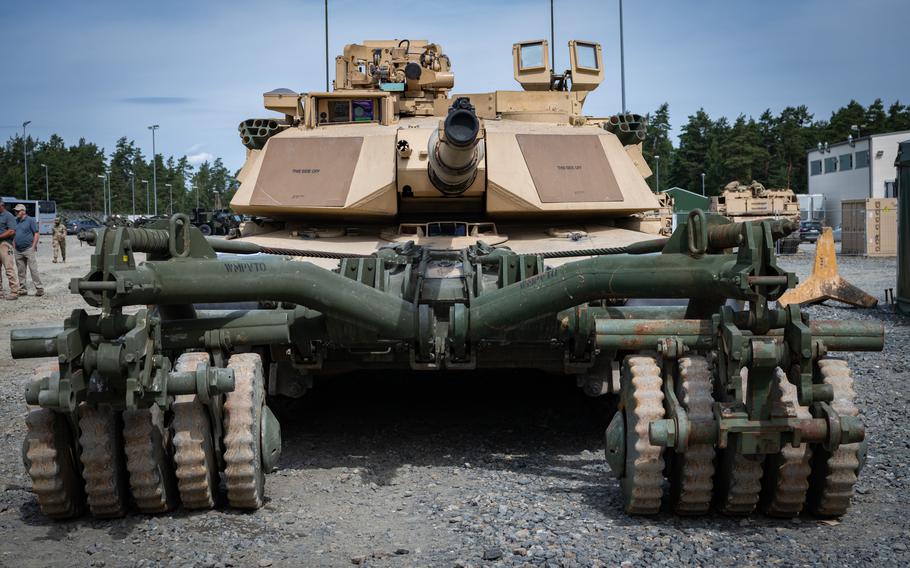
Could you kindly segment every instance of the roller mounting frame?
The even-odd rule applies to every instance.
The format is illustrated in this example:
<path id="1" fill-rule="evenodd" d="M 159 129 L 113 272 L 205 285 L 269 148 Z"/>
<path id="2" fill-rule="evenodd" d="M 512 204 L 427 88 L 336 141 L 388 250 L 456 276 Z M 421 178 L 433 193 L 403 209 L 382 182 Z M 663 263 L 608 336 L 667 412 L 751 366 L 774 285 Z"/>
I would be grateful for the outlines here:
<path id="1" fill-rule="evenodd" d="M 796 447 L 803 443 L 815 443 L 832 452 L 841 444 L 861 442 L 865 436 L 864 427 L 857 417 L 838 414 L 830 403 L 833 397 L 831 386 L 813 383 L 813 370 L 817 360 L 828 352 L 823 340 L 813 339 L 810 327 L 804 320 L 797 306 L 791 305 L 784 309 L 764 312 L 767 320 L 756 326 L 754 312 L 735 312 L 726 306 L 712 319 L 713 335 L 688 341 L 702 346 L 713 343 L 706 351 L 715 354 L 716 377 L 726 397 L 714 405 L 714 421 L 710 424 L 693 424 L 676 396 L 672 376 L 666 377 L 663 389 L 668 418 L 652 423 L 649 433 L 651 443 L 684 452 L 691 443 L 711 443 L 722 449 L 735 444 L 736 451 L 745 455 L 776 454 L 786 443 Z M 801 405 L 809 406 L 813 419 L 795 418 L 773 407 L 771 390 L 777 368 L 790 369 L 788 379 L 798 387 Z M 668 335 L 657 340 L 656 348 L 664 360 L 673 361 L 690 351 L 685 342 L 677 336 Z M 737 321 L 750 323 L 766 332 L 782 324 L 782 334 L 762 336 L 737 326 Z M 825 328 L 837 344 L 836 330 L 849 333 L 849 329 L 837 330 Z M 741 381 L 742 368 L 748 369 L 748 379 Z"/>
<path id="2" fill-rule="evenodd" d="M 875 330 L 831 327 L 824 322 L 808 324 L 796 305 L 775 311 L 767 305 L 795 283 L 795 276 L 777 267 L 773 242 L 794 228 L 786 221 L 735 223 L 694 210 L 667 241 L 661 255 L 598 257 L 547 270 L 541 257 L 480 250 L 449 251 L 413 250 L 382 251 L 374 258 L 344 260 L 335 274 L 276 257 L 218 258 L 214 243 L 201 235 L 182 214 L 143 230 L 119 228 L 98 231 L 90 274 L 70 284 L 91 305 L 103 307 L 99 316 L 76 310 L 49 349 L 37 338 L 12 343 L 35 351 L 53 351 L 61 361 L 60 378 L 41 381 L 29 397 L 43 406 L 71 411 L 80 400 L 98 400 L 124 408 L 168 403 L 168 396 L 192 392 L 215 405 L 231 382 L 224 369 L 226 354 L 246 339 L 252 345 L 288 345 L 288 350 L 322 357 L 311 345 L 352 338 L 366 345 L 377 336 L 389 346 L 408 346 L 412 368 L 476 368 L 477 349 L 526 321 L 523 311 L 549 312 L 561 322 L 548 341 L 565 352 L 565 369 L 578 374 L 591 368 L 601 353 L 613 355 L 637 349 L 621 341 L 643 342 L 669 360 L 691 351 L 715 352 L 718 378 L 729 400 L 746 400 L 744 407 L 720 401 L 717 428 L 691 427 L 670 384 L 665 385 L 670 418 L 654 428 L 655 442 L 685 448 L 689 441 L 715 441 L 723 448 L 734 433 L 743 453 L 771 453 L 788 441 L 823 440 L 830 447 L 859 435 L 855 424 L 839 419 L 825 402 L 832 400 L 830 387 L 813 383 L 814 360 L 851 342 L 846 338 L 859 335 L 869 349 L 881 349 Z M 183 274 L 205 266 L 231 283 L 256 270 L 290 271 L 326 280 L 313 283 L 316 303 L 333 304 L 332 284 L 357 294 L 366 303 L 381 301 L 387 306 L 375 306 L 398 315 L 396 321 L 359 311 L 320 315 L 320 328 L 300 328 L 311 306 L 282 311 L 255 310 L 244 314 L 246 324 L 231 330 L 215 320 L 194 319 L 164 322 L 155 308 L 124 316 L 122 306 L 197 301 L 182 285 L 178 291 L 164 289 L 184 283 Z M 668 293 L 701 294 L 710 287 L 716 306 L 707 320 L 649 319 L 639 323 L 591 303 L 598 298 Z M 402 296 L 404 290 L 419 290 L 425 262 L 443 253 L 463 260 L 470 302 L 453 304 L 444 332 L 429 305 Z M 775 419 L 769 404 L 771 383 L 777 366 L 786 369 L 799 394 L 800 404 L 816 406 L 812 424 Z M 192 377 L 171 371 L 173 345 L 207 349 L 216 364 Z M 415 286 L 390 286 L 388 267 L 417 264 Z M 482 291 L 476 273 L 491 260 L 499 264 L 499 283 L 496 289 Z M 684 290 L 672 289 L 676 282 L 648 282 L 645 275 L 659 273 L 678 278 L 681 271 L 690 279 Z M 749 301 L 749 310 L 736 312 L 721 305 L 727 297 Z M 180 344 L 187 329 L 204 338 L 204 345 Z M 133 249 L 150 255 L 146 267 L 138 271 Z M 743 394 L 738 374 L 744 366 L 751 371 Z M 219 293 L 232 294 L 238 286 L 232 283 Z M 164 325 L 184 326 L 169 335 Z M 607 295 L 600 284 L 618 287 Z M 381 319 L 385 332 L 370 327 Z M 503 310 L 502 305 L 520 306 L 522 310 Z"/>

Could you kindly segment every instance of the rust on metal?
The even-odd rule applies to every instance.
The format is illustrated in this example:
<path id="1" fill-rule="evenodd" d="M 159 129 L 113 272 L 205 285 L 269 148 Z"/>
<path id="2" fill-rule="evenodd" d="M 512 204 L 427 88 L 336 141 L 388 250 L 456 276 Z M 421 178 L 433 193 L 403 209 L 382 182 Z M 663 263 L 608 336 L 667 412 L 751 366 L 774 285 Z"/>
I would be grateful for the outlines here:
<path id="1" fill-rule="evenodd" d="M 837 263 L 832 229 L 829 227 L 824 229 L 816 244 L 816 255 L 812 273 L 808 279 L 798 285 L 795 289 L 789 290 L 782 296 L 778 300 L 779 305 L 784 306 L 791 304 L 807 305 L 822 302 L 830 299 L 856 306 L 866 308 L 876 307 L 878 300 L 845 280 L 839 273 Z"/>

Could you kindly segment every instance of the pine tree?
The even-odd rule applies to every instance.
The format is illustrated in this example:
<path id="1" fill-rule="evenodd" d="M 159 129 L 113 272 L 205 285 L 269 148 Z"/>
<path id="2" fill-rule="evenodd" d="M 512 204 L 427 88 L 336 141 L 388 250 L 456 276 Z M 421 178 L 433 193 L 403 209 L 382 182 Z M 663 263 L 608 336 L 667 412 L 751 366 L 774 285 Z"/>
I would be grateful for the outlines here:
<path id="1" fill-rule="evenodd" d="M 642 147 L 644 157 L 654 173 L 648 180 L 649 187 L 654 191 L 667 189 L 669 180 L 669 173 L 673 158 L 674 149 L 669 136 L 671 128 L 669 114 L 668 103 L 663 103 L 656 111 L 648 116 L 648 136 Z M 661 188 L 657 187 L 658 177 L 661 180 Z M 659 166 L 661 171 L 659 177 L 656 172 Z M 659 159 L 654 158 L 659 155 Z"/>

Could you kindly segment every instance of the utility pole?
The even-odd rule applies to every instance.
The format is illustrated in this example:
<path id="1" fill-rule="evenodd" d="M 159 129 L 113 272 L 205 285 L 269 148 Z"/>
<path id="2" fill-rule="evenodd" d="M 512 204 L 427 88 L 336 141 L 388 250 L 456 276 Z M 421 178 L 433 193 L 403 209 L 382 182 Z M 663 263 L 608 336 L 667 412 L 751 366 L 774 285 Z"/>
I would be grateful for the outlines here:
<path id="1" fill-rule="evenodd" d="M 132 215 L 134 216 L 136 215 L 135 200 L 135 172 L 130 172 L 131 187 L 132 197 Z"/>
<path id="2" fill-rule="evenodd" d="M 155 124 L 147 127 L 152 131 L 153 151 L 153 179 L 152 183 L 154 202 L 154 214 L 158 215 L 157 200 L 157 179 L 156 181 L 157 157 L 155 143 L 155 131 L 161 127 Z"/>
<path id="3" fill-rule="evenodd" d="M 329 38 L 328 15 L 328 0 L 324 0 L 324 12 L 325 34 L 325 88 L 326 92 L 329 92 Z"/>
<path id="4" fill-rule="evenodd" d="M 623 114 L 627 113 L 626 100 L 625 85 L 624 62 L 624 46 L 623 23 L 623 4 L 622 0 L 619 0 L 619 17 L 620 39 L 621 76 L 622 109 Z"/>
<path id="5" fill-rule="evenodd" d="M 102 179 L 102 196 L 103 214 L 106 218 L 109 214 L 108 211 L 108 203 L 107 192 L 105 186 L 105 182 L 107 178 L 106 174 L 101 174 L 96 177 Z"/>
<path id="6" fill-rule="evenodd" d="M 30 119 L 29 121 L 25 121 L 22 125 L 23 129 L 23 149 L 24 165 L 25 187 L 25 199 L 28 200 L 29 198 L 28 181 L 28 157 L 27 146 L 26 127 L 31 123 Z"/>
<path id="7" fill-rule="evenodd" d="M 141 183 L 145 184 L 146 195 L 147 201 L 147 215 L 151 215 L 150 201 L 149 184 L 148 180 L 141 180 Z"/>
<path id="8" fill-rule="evenodd" d="M 45 171 L 46 189 L 46 200 L 50 201 L 49 196 L 49 184 L 48 177 L 49 179 L 48 166 L 45 164 L 41 164 Z"/>
<path id="9" fill-rule="evenodd" d="M 172 184 L 168 183 L 164 184 L 166 185 L 164 186 L 168 188 L 169 194 L 169 215 L 173 215 L 173 203 L 172 188 Z"/>

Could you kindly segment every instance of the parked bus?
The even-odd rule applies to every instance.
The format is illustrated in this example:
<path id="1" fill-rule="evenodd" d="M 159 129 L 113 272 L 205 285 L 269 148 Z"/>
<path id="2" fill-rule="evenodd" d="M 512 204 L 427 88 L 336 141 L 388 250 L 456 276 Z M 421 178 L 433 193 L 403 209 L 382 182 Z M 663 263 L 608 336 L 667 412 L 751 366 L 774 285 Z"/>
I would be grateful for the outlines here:
<path id="1" fill-rule="evenodd" d="M 40 234 L 48 235 L 52 233 L 57 212 L 56 202 L 52 200 L 26 200 L 4 196 L 3 199 L 7 211 L 14 213 L 13 208 L 19 204 L 23 204 L 26 208 L 26 213 L 38 221 Z"/>

